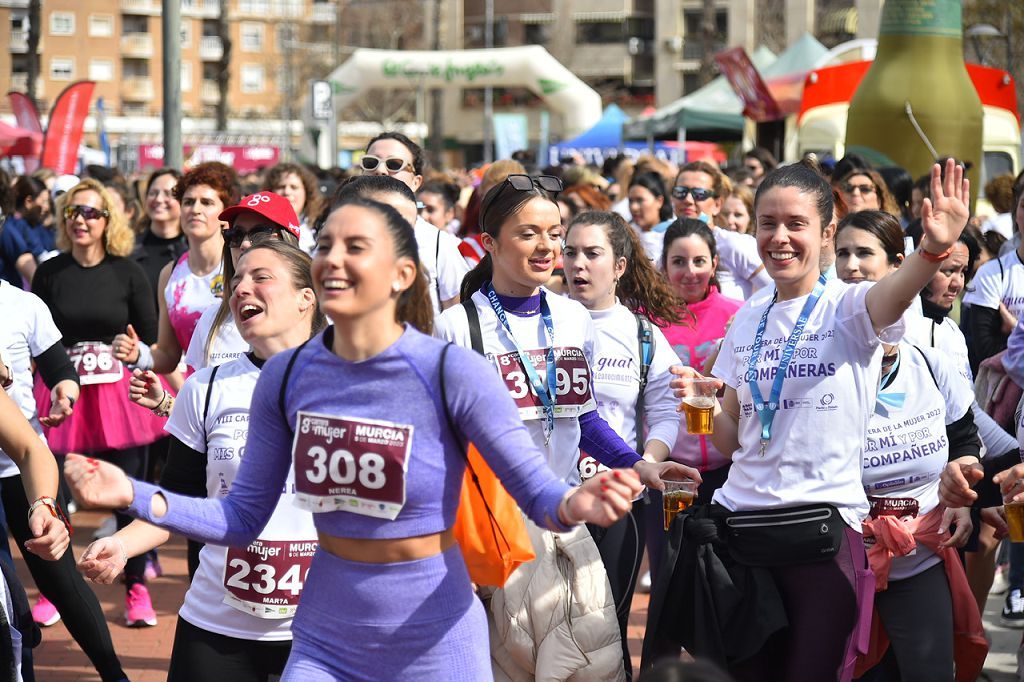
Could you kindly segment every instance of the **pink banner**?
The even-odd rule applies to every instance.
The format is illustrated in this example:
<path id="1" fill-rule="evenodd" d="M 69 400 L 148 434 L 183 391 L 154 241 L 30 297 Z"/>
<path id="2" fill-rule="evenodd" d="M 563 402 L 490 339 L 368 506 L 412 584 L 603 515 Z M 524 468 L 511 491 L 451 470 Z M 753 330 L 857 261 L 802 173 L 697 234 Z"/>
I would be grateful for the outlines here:
<path id="1" fill-rule="evenodd" d="M 8 95 L 12 111 L 16 117 L 17 126 L 25 130 L 38 135 L 39 143 L 30 153 L 23 156 L 26 172 L 31 173 L 38 169 L 40 162 L 39 153 L 41 149 L 41 141 L 43 137 L 43 130 L 38 112 L 33 102 L 25 93 L 10 91 Z"/>
<path id="2" fill-rule="evenodd" d="M 43 147 L 41 166 L 54 170 L 58 174 L 75 174 L 77 165 L 78 151 L 82 137 L 85 120 L 88 114 L 95 83 L 91 81 L 79 81 L 67 87 L 58 97 L 51 111 Z"/>
<path id="3" fill-rule="evenodd" d="M 219 161 L 234 168 L 240 174 L 256 172 L 276 164 L 280 158 L 280 148 L 273 145 L 186 144 L 184 148 L 185 170 L 200 163 L 211 161 Z M 138 164 L 140 169 L 154 169 L 164 166 L 164 147 L 160 144 L 140 144 L 138 150 Z"/>
<path id="4" fill-rule="evenodd" d="M 720 69 L 744 104 L 744 115 L 758 122 L 774 120 L 784 117 L 781 110 L 759 73 L 742 47 L 736 47 L 716 54 L 714 58 Z"/>

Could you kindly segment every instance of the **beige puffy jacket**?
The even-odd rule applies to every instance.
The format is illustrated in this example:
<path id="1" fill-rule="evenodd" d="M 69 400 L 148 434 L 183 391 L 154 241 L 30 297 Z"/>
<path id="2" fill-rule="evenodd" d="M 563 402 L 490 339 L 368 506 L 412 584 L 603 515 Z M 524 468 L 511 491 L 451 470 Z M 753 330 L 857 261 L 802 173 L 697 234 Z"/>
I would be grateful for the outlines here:
<path id="1" fill-rule="evenodd" d="M 596 545 L 585 527 L 581 526 L 568 533 L 557 534 L 542 529 L 527 520 L 526 524 L 538 559 L 518 567 L 503 588 L 491 591 L 488 613 L 492 662 L 495 682 L 529 682 L 533 680 L 600 680 L 604 682 L 624 681 L 621 641 L 611 589 Z"/>

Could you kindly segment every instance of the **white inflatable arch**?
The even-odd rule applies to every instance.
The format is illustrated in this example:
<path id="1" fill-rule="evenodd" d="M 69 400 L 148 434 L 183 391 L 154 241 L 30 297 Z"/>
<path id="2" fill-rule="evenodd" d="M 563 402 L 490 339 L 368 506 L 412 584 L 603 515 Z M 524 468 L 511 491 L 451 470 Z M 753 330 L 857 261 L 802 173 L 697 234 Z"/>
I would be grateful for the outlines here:
<path id="1" fill-rule="evenodd" d="M 576 76 L 541 46 L 445 51 L 402 51 L 361 48 L 327 77 L 333 89 L 335 111 L 340 111 L 365 91 L 373 88 L 500 87 L 525 87 L 546 101 L 552 109 L 562 115 L 566 136 L 575 136 L 592 127 L 602 116 L 602 103 L 599 94 Z"/>

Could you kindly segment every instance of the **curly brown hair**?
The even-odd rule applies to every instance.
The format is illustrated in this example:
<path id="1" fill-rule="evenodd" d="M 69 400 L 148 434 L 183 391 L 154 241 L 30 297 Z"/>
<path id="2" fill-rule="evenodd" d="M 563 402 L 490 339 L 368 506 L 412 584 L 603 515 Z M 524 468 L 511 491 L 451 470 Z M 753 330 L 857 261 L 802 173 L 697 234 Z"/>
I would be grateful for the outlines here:
<path id="1" fill-rule="evenodd" d="M 296 174 L 302 183 L 306 196 L 305 203 L 300 212 L 300 219 L 304 216 L 309 225 L 315 223 L 324 207 L 324 198 L 321 193 L 317 179 L 312 172 L 302 165 L 291 163 L 279 163 L 266 171 L 263 189 L 277 192 L 276 188 L 288 174 Z"/>
<path id="2" fill-rule="evenodd" d="M 626 258 L 626 269 L 616 284 L 616 294 L 621 302 L 631 311 L 645 315 L 653 323 L 661 327 L 680 322 L 679 309 L 683 306 L 664 278 L 655 268 L 647 256 L 637 234 L 618 213 L 608 211 L 585 211 L 574 218 L 566 230 L 566 240 L 574 227 L 585 225 L 596 225 L 603 229 L 612 248 L 614 259 Z"/>
<path id="3" fill-rule="evenodd" d="M 183 199 L 185 192 L 191 187 L 201 185 L 207 185 L 216 191 L 222 203 L 226 207 L 233 206 L 238 203 L 241 197 L 241 189 L 237 172 L 232 168 L 220 162 L 205 162 L 197 165 L 180 177 L 173 190 L 174 197 L 180 203 Z"/>

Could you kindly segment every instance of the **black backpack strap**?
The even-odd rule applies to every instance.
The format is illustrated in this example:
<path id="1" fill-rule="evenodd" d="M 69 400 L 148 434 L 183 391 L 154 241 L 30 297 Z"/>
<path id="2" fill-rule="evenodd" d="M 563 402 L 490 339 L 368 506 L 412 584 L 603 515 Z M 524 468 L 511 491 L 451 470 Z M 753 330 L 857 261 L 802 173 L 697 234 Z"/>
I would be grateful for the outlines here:
<path id="1" fill-rule="evenodd" d="M 634 312 L 634 316 L 636 320 L 640 363 L 639 370 L 640 374 L 638 395 L 636 403 L 635 417 L 636 427 L 636 450 L 642 454 L 645 444 L 645 427 L 644 423 L 645 413 L 645 390 L 647 386 L 650 367 L 653 359 L 655 342 L 651 322 L 644 316 Z"/>
<path id="2" fill-rule="evenodd" d="M 919 347 L 913 344 L 910 344 L 921 356 L 924 361 L 927 368 L 935 386 L 942 392 L 934 372 L 926 355 Z"/>
<path id="3" fill-rule="evenodd" d="M 300 345 L 289 359 L 284 372 L 279 390 L 278 403 L 279 411 L 287 429 L 291 431 L 291 425 L 287 420 L 285 403 L 288 381 L 299 355 L 311 339 Z"/>
<path id="4" fill-rule="evenodd" d="M 202 416 L 202 420 L 204 435 L 204 441 L 208 442 L 208 431 L 206 427 L 206 424 L 209 412 L 213 386 L 219 365 L 212 367 L 212 369 L 205 395 L 203 412 Z"/>
<path id="5" fill-rule="evenodd" d="M 441 296 L 441 291 L 439 275 L 439 265 L 440 237 L 441 231 L 439 228 L 435 245 L 435 260 L 434 264 L 435 272 L 435 287 L 438 303 L 438 313 L 443 312 L 443 308 Z"/>
<path id="6" fill-rule="evenodd" d="M 471 346 L 474 351 L 482 355 L 486 355 L 482 338 L 482 334 L 480 320 L 478 312 L 471 298 L 468 298 L 460 303 L 465 310 L 467 318 L 470 336 Z"/>

